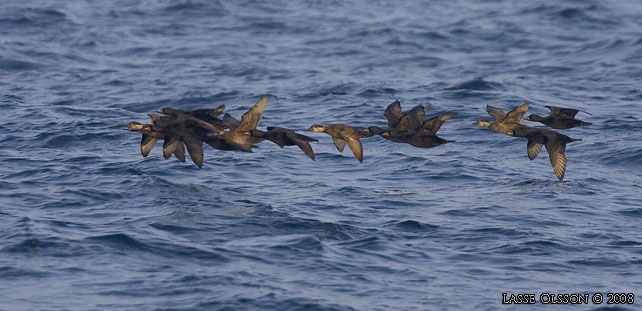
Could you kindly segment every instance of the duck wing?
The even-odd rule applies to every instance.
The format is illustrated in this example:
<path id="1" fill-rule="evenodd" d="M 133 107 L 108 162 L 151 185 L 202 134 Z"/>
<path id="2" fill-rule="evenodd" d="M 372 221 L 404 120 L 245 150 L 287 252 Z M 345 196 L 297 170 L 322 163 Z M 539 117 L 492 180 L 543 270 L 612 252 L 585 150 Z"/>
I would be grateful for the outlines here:
<path id="1" fill-rule="evenodd" d="M 318 142 L 318 140 L 314 138 L 301 134 L 294 132 L 295 137 L 298 139 L 302 140 L 306 142 Z"/>
<path id="2" fill-rule="evenodd" d="M 152 137 L 143 133 L 142 135 L 141 144 L 141 153 L 143 157 L 147 157 L 155 145 L 157 141 L 157 138 Z"/>
<path id="3" fill-rule="evenodd" d="M 355 157 L 361 162 L 363 161 L 363 154 L 362 145 L 359 139 L 352 138 L 348 138 L 346 141 L 349 147 L 352 151 Z"/>
<path id="4" fill-rule="evenodd" d="M 176 119 L 172 116 L 166 116 L 155 114 L 148 114 L 151 120 L 150 123 L 151 129 L 154 131 L 162 131 L 174 121 Z"/>
<path id="5" fill-rule="evenodd" d="M 212 109 L 198 109 L 190 111 L 181 111 L 191 116 L 210 123 L 214 121 L 217 121 L 219 116 L 222 114 L 225 109 L 225 105 L 220 105 L 216 108 Z"/>
<path id="6" fill-rule="evenodd" d="M 414 132 L 418 130 L 426 119 L 425 116 L 425 111 L 423 105 L 417 105 L 406 114 L 401 117 L 397 125 L 394 129 L 397 132 Z"/>
<path id="7" fill-rule="evenodd" d="M 240 124 L 240 121 L 235 118 L 234 117 L 227 113 L 225 113 L 222 119 L 222 124 L 226 127 L 230 128 L 232 130 L 236 129 Z"/>
<path id="8" fill-rule="evenodd" d="M 544 106 L 547 107 L 550 111 L 550 112 L 549 116 L 553 116 L 558 118 L 567 119 L 573 119 L 576 115 L 577 113 L 581 111 L 590 115 L 592 115 L 591 113 L 582 110 L 569 108 L 564 108 L 553 106 Z"/>
<path id="9" fill-rule="evenodd" d="M 424 121 L 418 133 L 421 135 L 436 135 L 437 132 L 443 124 L 446 121 L 450 119 L 456 115 L 456 113 L 449 113 L 444 115 L 440 115 Z"/>
<path id="10" fill-rule="evenodd" d="M 268 98 L 269 97 L 265 96 L 260 100 L 242 116 L 239 126 L 234 130 L 243 131 L 248 131 L 257 127 L 261 119 L 267 103 Z"/>
<path id="11" fill-rule="evenodd" d="M 167 136 L 165 136 L 163 147 L 163 155 L 165 159 L 169 159 L 171 156 L 175 151 L 178 146 L 183 144 L 183 142 L 178 139 Z"/>
<path id="12" fill-rule="evenodd" d="M 529 139 L 527 143 L 527 153 L 530 160 L 534 160 L 542 148 L 544 146 L 540 143 L 535 142 Z"/>
<path id="13" fill-rule="evenodd" d="M 202 140 L 192 137 L 184 137 L 183 140 L 185 143 L 188 152 L 193 162 L 200 168 L 202 168 L 204 159 L 202 145 Z"/>
<path id="14" fill-rule="evenodd" d="M 174 151 L 174 154 L 176 158 L 180 161 L 184 163 L 186 161 L 185 152 L 185 147 L 183 142 L 181 141 L 179 141 L 179 143 L 176 147 Z"/>
<path id="15" fill-rule="evenodd" d="M 560 181 L 563 180 L 565 174 L 566 162 L 565 151 L 566 145 L 558 140 L 550 141 L 545 146 L 548 152 L 550 161 L 554 172 L 557 177 Z"/>
<path id="16" fill-rule="evenodd" d="M 517 107 L 508 113 L 506 115 L 502 121 L 502 123 L 518 123 L 529 108 L 530 103 L 527 100 L 525 103 Z"/>
<path id="17" fill-rule="evenodd" d="M 401 108 L 400 103 L 397 99 L 385 109 L 384 115 L 386 118 L 388 122 L 388 127 L 391 129 L 396 127 L 399 122 L 399 120 L 403 117 L 403 113 Z"/>
<path id="18" fill-rule="evenodd" d="M 502 109 L 498 108 L 493 106 L 487 105 L 486 110 L 488 114 L 498 121 L 502 120 L 506 117 L 506 113 L 504 113 Z"/>
<path id="19" fill-rule="evenodd" d="M 345 140 L 339 138 L 333 137 L 332 138 L 335 145 L 338 150 L 338 151 L 343 152 L 345 145 Z"/>
<path id="20" fill-rule="evenodd" d="M 291 133 L 296 135 L 287 135 L 290 140 L 295 144 L 309 157 L 313 160 L 315 160 L 315 156 L 312 148 L 308 142 L 304 140 L 297 137 L 298 136 L 295 136 L 299 134 Z"/>

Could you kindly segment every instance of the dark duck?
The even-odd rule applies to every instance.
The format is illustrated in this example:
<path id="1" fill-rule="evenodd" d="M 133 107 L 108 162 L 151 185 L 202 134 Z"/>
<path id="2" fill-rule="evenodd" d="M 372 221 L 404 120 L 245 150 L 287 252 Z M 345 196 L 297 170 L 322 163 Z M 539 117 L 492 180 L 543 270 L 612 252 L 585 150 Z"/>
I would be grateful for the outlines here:
<path id="1" fill-rule="evenodd" d="M 388 129 L 384 130 L 375 126 L 368 127 L 367 131 L 373 134 L 377 134 L 384 138 L 395 142 L 406 143 L 416 147 L 427 148 L 438 146 L 452 141 L 441 138 L 435 135 L 445 121 L 449 120 L 457 114 L 451 113 L 436 116 L 430 119 L 426 119 L 425 114 L 428 108 L 421 105 L 416 106 L 407 113 L 402 113 L 399 101 L 395 101 L 385 109 L 384 115 L 388 121 Z"/>
<path id="2" fill-rule="evenodd" d="M 210 135 L 219 136 L 223 134 L 223 128 L 204 121 L 188 114 L 168 107 L 157 110 L 166 116 L 149 115 L 152 119 L 151 128 L 158 132 L 164 133 L 170 139 L 165 139 L 165 143 L 163 147 L 164 156 L 173 153 L 173 148 L 179 148 L 184 144 L 192 160 L 199 168 L 203 166 L 204 158 L 202 146 L 203 142 L 207 140 Z"/>
<path id="3" fill-rule="evenodd" d="M 142 132 L 141 147 L 141 153 L 143 157 L 147 157 L 159 139 L 165 141 L 171 140 L 175 143 L 180 142 L 173 139 L 161 132 L 153 131 L 151 124 L 141 124 L 137 122 L 133 121 L 128 123 L 125 129 L 131 131 Z M 173 146 L 170 153 L 168 148 L 169 155 L 167 154 L 164 147 L 164 156 L 166 160 L 171 156 L 172 152 L 181 162 L 185 162 L 185 151 L 183 145 L 181 141 L 180 146 Z"/>
<path id="4" fill-rule="evenodd" d="M 312 148 L 308 142 L 316 142 L 319 140 L 294 132 L 293 130 L 281 127 L 267 127 L 267 132 L 257 129 L 253 129 L 249 131 L 250 136 L 269 140 L 280 146 L 282 148 L 285 146 L 297 146 L 309 157 L 313 160 L 315 160 L 315 156 Z"/>
<path id="5" fill-rule="evenodd" d="M 555 174 L 560 181 L 564 178 L 566 167 L 566 162 L 565 151 L 567 143 L 580 140 L 571 138 L 567 136 L 548 129 L 535 128 L 520 124 L 519 121 L 528 109 L 529 103 L 525 102 L 508 113 L 504 113 L 501 109 L 487 105 L 487 111 L 495 120 L 491 122 L 480 119 L 473 124 L 480 126 L 487 127 L 494 131 L 516 137 L 522 137 L 527 139 L 527 154 L 530 160 L 534 160 L 537 155 L 544 145 L 549 153 L 549 158 Z"/>
<path id="6" fill-rule="evenodd" d="M 580 126 L 587 126 L 593 123 L 583 121 L 575 118 L 576 114 L 581 110 L 569 108 L 564 108 L 553 106 L 545 106 L 550 110 L 549 115 L 544 117 L 540 116 L 536 114 L 532 114 L 523 118 L 526 120 L 535 122 L 539 122 L 555 129 L 568 129 Z M 590 115 L 591 114 L 587 112 L 581 111 L 586 113 Z"/>
<path id="7" fill-rule="evenodd" d="M 515 130 L 515 136 L 528 138 L 527 147 L 527 153 L 530 160 L 534 160 L 544 145 L 549 155 L 549 159 L 551 163 L 554 173 L 561 182 L 565 176 L 566 166 L 566 159 L 565 152 L 567 143 L 582 140 L 570 137 L 551 130 L 540 128 L 523 127 Z"/>

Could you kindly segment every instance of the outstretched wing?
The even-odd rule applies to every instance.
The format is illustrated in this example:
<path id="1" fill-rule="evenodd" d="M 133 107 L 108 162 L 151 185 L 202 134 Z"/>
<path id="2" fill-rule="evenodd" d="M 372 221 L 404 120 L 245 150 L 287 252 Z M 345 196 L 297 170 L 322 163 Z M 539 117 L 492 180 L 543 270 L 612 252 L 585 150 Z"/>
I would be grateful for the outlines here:
<path id="1" fill-rule="evenodd" d="M 508 113 L 507 113 L 505 117 L 502 121 L 504 123 L 519 123 L 519 122 L 528 109 L 530 104 L 527 100 L 525 103 L 517 107 Z"/>
<path id="2" fill-rule="evenodd" d="M 315 156 L 312 148 L 308 142 L 304 140 L 300 139 L 295 135 L 288 135 L 291 140 L 309 157 L 313 160 L 315 160 Z"/>
<path id="3" fill-rule="evenodd" d="M 565 152 L 565 144 L 561 143 L 557 140 L 545 144 L 545 146 L 549 154 L 549 158 L 554 172 L 560 181 L 564 179 L 566 163 Z"/>
<path id="4" fill-rule="evenodd" d="M 355 157 L 361 162 L 363 161 L 363 153 L 362 146 L 360 140 L 352 138 L 348 138 L 346 141 L 349 147 L 352 151 Z"/>
<path id="5" fill-rule="evenodd" d="M 186 161 L 185 152 L 185 147 L 183 142 L 181 140 L 180 142 L 176 147 L 174 151 L 174 154 L 176 158 L 180 161 L 184 163 Z"/>
<path id="6" fill-rule="evenodd" d="M 262 117 L 262 115 L 265 109 L 268 98 L 266 95 L 261 100 L 246 112 L 242 117 L 239 125 L 236 130 L 245 132 L 257 127 Z"/>
<path id="7" fill-rule="evenodd" d="M 203 157 L 202 141 L 196 138 L 190 137 L 184 137 L 183 139 L 187 148 L 187 150 L 193 162 L 200 168 L 203 166 L 204 156 Z"/>
<path id="8" fill-rule="evenodd" d="M 530 160 L 534 160 L 542 148 L 543 146 L 542 144 L 535 142 L 531 140 L 528 140 L 527 147 L 527 153 Z"/>
<path id="9" fill-rule="evenodd" d="M 183 145 L 183 142 L 178 139 L 172 138 L 168 136 L 165 136 L 163 147 L 163 155 L 165 159 L 169 159 L 179 145 Z"/>
<path id="10" fill-rule="evenodd" d="M 418 133 L 422 135 L 436 135 L 437 132 L 443 124 L 446 121 L 450 119 L 456 115 L 456 113 L 449 113 L 444 115 L 440 115 L 424 121 Z"/>
<path id="11" fill-rule="evenodd" d="M 544 106 L 546 107 L 550 110 L 550 114 L 548 115 L 553 116 L 558 118 L 567 119 L 573 119 L 579 111 L 581 111 L 590 115 L 592 115 L 591 114 L 585 111 L 576 109 L 568 108 L 564 108 L 553 106 Z"/>
<path id="12" fill-rule="evenodd" d="M 222 120 L 222 124 L 226 127 L 227 127 L 233 130 L 237 128 L 239 126 L 240 122 L 240 121 L 230 115 L 231 114 L 225 113 Z"/>
<path id="13" fill-rule="evenodd" d="M 391 129 L 396 127 L 403 114 L 400 104 L 401 103 L 397 100 L 396 100 L 385 109 L 384 115 L 386 118 L 388 122 L 388 127 Z"/>
<path id="14" fill-rule="evenodd" d="M 499 108 L 493 106 L 487 105 L 486 110 L 490 116 L 492 116 L 495 120 L 499 121 L 503 120 L 506 116 L 506 113 L 505 113 Z"/>
<path id="15" fill-rule="evenodd" d="M 343 152 L 345 145 L 345 141 L 343 139 L 332 137 L 335 145 L 338 150 L 338 151 Z"/>
<path id="16" fill-rule="evenodd" d="M 425 116 L 425 111 L 423 105 L 419 105 L 411 109 L 408 113 L 401 117 L 397 125 L 394 130 L 398 132 L 416 132 L 421 126 L 426 119 Z"/>
<path id="17" fill-rule="evenodd" d="M 149 136 L 145 134 L 142 134 L 141 145 L 141 153 L 143 157 L 147 157 L 155 145 L 157 141 L 157 139 L 153 137 Z"/>

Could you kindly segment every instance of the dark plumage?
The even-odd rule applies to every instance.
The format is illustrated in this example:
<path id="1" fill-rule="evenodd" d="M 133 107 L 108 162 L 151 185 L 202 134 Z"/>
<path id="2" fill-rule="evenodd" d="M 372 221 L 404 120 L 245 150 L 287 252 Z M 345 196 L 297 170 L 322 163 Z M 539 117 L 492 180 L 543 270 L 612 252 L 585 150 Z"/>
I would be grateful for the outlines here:
<path id="1" fill-rule="evenodd" d="M 149 123 L 144 125 L 133 121 L 128 123 L 125 129 L 131 131 L 142 132 L 141 147 L 141 153 L 143 157 L 147 157 L 155 145 L 157 140 L 161 139 L 165 142 L 173 139 L 161 132 L 154 131 Z M 180 160 L 185 163 L 185 157 L 184 148 L 181 142 L 180 148 L 174 147 L 169 154 L 166 153 L 164 147 L 164 156 L 166 159 L 170 157 L 172 153 Z"/>
<path id="2" fill-rule="evenodd" d="M 535 122 L 539 122 L 546 125 L 556 129 L 567 129 L 576 127 L 581 126 L 587 126 L 593 124 L 591 123 L 576 119 L 575 118 L 576 115 L 580 110 L 568 108 L 562 108 L 554 106 L 546 106 L 550 111 L 549 115 L 545 117 L 540 116 L 536 114 L 532 114 L 524 118 L 526 120 Z M 583 111 L 584 112 L 590 115 L 590 113 Z"/>
<path id="3" fill-rule="evenodd" d="M 575 139 L 551 130 L 538 128 L 524 127 L 515 130 L 514 136 L 520 137 L 524 137 L 528 139 L 527 146 L 527 153 L 530 160 L 534 160 L 543 146 L 545 146 L 554 172 L 557 177 L 560 181 L 564 178 L 566 166 L 566 159 L 565 154 L 566 144 L 572 142 L 582 140 L 580 139 Z"/>
<path id="4" fill-rule="evenodd" d="M 264 140 L 264 138 L 251 136 L 249 133 L 252 129 L 256 129 L 260 122 L 267 103 L 268 97 L 264 96 L 261 100 L 247 111 L 242 117 L 240 121 L 237 120 L 228 114 L 224 114 L 223 121 L 224 126 L 231 128 L 220 136 L 228 142 L 241 146 L 244 148 L 251 150 L 252 145 L 259 143 Z"/>
<path id="5" fill-rule="evenodd" d="M 398 135 L 395 139 L 402 141 L 416 147 L 427 148 L 434 147 L 454 141 L 442 139 L 436 135 L 437 132 L 443 124 L 443 123 L 456 115 L 455 113 L 447 113 L 449 114 L 439 115 L 427 120 L 425 120 L 419 129 L 412 133 Z M 386 137 L 386 132 L 381 135 Z M 388 132 L 389 136 L 393 132 Z"/>
<path id="6" fill-rule="evenodd" d="M 275 143 L 281 147 L 297 145 L 303 152 L 313 160 L 315 160 L 315 156 L 312 148 L 308 142 L 317 142 L 318 140 L 295 132 L 292 130 L 280 127 L 267 127 L 267 132 L 256 129 L 249 130 L 250 136 L 269 140 Z"/>
<path id="7" fill-rule="evenodd" d="M 529 103 L 527 102 L 506 114 L 501 109 L 487 105 L 487 112 L 496 120 L 492 122 L 485 121 L 481 119 L 474 123 L 479 126 L 489 127 L 492 130 L 501 133 L 516 137 L 523 137 L 527 139 L 527 152 L 529 159 L 534 160 L 544 145 L 549 153 L 549 158 L 555 174 L 559 180 L 563 180 L 565 173 L 566 164 L 565 149 L 567 143 L 580 140 L 574 139 L 551 130 L 531 127 L 518 123 L 528 108 Z"/>
<path id="8" fill-rule="evenodd" d="M 184 144 L 193 162 L 201 169 L 204 161 L 204 156 L 202 146 L 203 141 L 207 138 L 209 133 L 221 133 L 222 129 L 184 113 L 179 112 L 171 108 L 163 108 L 158 111 L 168 116 L 152 117 L 151 127 L 158 131 L 163 133 L 171 139 L 165 139 L 164 150 L 164 156 L 173 152 L 173 148 L 181 148 Z"/>
<path id="9" fill-rule="evenodd" d="M 361 162 L 363 161 L 363 152 L 362 145 L 359 138 L 372 136 L 353 127 L 343 124 L 332 124 L 328 126 L 313 125 L 307 130 L 311 132 L 324 132 L 332 137 L 336 147 L 341 152 L 342 152 L 346 143 L 347 143 L 356 158 Z"/>
<path id="10" fill-rule="evenodd" d="M 428 109 L 420 105 L 416 106 L 405 114 L 402 113 L 401 107 L 399 101 L 395 101 L 386 108 L 384 115 L 388 121 L 388 129 L 385 130 L 375 126 L 369 127 L 366 131 L 371 134 L 377 134 L 384 138 L 394 142 L 407 143 L 416 147 L 428 148 L 447 143 L 452 141 L 447 140 L 437 137 L 436 133 L 444 122 L 456 115 L 455 113 L 450 113 L 434 117 L 426 120 L 425 113 Z"/>
<path id="11" fill-rule="evenodd" d="M 426 108 L 421 105 L 417 105 L 401 117 L 395 127 L 389 129 L 389 130 L 393 136 L 410 133 L 413 133 L 418 130 L 426 119 L 425 114 Z"/>

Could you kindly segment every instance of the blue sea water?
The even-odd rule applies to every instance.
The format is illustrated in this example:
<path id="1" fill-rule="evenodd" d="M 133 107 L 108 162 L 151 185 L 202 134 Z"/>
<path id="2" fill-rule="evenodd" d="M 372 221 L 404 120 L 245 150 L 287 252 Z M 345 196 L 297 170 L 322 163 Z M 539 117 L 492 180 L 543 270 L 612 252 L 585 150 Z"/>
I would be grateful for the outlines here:
<path id="1" fill-rule="evenodd" d="M 119 0 L 115 1 L 3 0 L 0 15 L 0 310 L 497 310 L 642 310 L 642 2 L 635 0 L 471 1 L 317 1 Z M 140 135 L 123 130 L 128 121 L 148 122 L 146 114 L 164 106 L 188 109 L 227 105 L 227 111 L 238 117 L 265 94 L 270 98 L 260 127 L 283 126 L 302 131 L 312 124 L 347 123 L 358 127 L 385 126 L 384 108 L 398 98 L 406 110 L 420 103 L 432 107 L 429 116 L 453 110 L 459 115 L 442 126 L 439 136 L 456 142 L 425 150 L 376 138 L 363 139 L 365 160 L 361 165 L 349 152 L 339 153 L 328 136 L 314 134 L 315 162 L 296 149 L 262 142 L 253 153 L 223 152 L 206 147 L 204 167 L 162 158 L 159 145 L 147 159 L 140 156 Z M 527 159 L 525 141 L 473 126 L 488 104 L 509 110 L 527 100 L 532 102 L 530 113 L 547 114 L 546 104 L 590 111 L 577 117 L 594 125 L 561 131 L 582 141 L 567 145 L 567 173 L 563 183 L 556 180 L 544 150 L 534 162 Z M 502 306 L 503 293 L 584 293 L 635 293 L 635 304 L 610 308 L 606 305 Z"/>

